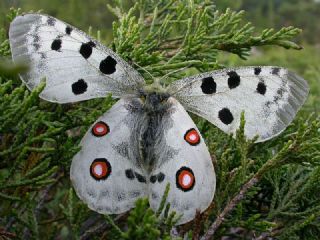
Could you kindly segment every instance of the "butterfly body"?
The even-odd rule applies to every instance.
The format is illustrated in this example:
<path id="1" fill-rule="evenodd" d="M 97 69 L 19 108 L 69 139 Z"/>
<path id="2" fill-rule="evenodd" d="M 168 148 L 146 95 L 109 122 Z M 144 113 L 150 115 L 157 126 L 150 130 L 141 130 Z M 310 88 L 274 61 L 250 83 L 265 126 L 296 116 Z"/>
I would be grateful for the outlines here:
<path id="1" fill-rule="evenodd" d="M 171 210 L 183 215 L 177 224 L 185 223 L 193 219 L 197 211 L 203 212 L 211 203 L 214 197 L 216 181 L 214 169 L 208 149 L 195 124 L 186 111 L 196 114 L 206 119 L 228 134 L 234 134 L 240 125 L 240 116 L 244 112 L 246 123 L 244 131 L 247 138 L 257 137 L 257 141 L 262 142 L 278 135 L 288 126 L 308 96 L 309 87 L 305 80 L 286 69 L 272 66 L 244 67 L 207 72 L 178 80 L 164 88 L 157 82 L 148 86 L 139 73 L 114 52 L 83 32 L 68 24 L 52 17 L 40 14 L 25 14 L 14 19 L 10 26 L 9 35 L 13 61 L 27 62 L 30 66 L 29 71 L 20 75 L 23 81 L 29 89 L 33 89 L 45 78 L 46 86 L 39 96 L 45 100 L 61 103 L 76 102 L 110 95 L 121 99 L 90 127 L 80 143 L 81 149 L 73 158 L 70 171 L 70 177 L 77 194 L 92 210 L 105 214 L 117 214 L 130 210 L 138 198 L 147 197 L 152 208 L 157 211 L 166 186 L 171 185 L 167 200 Z"/>
<path id="2" fill-rule="evenodd" d="M 151 205 L 154 209 L 158 208 L 167 183 L 180 190 L 170 192 L 168 198 L 171 199 L 172 209 L 189 217 L 188 210 L 193 216 L 197 209 L 204 210 L 213 198 L 215 186 L 215 175 L 210 155 L 197 128 L 187 113 L 177 100 L 165 93 L 150 92 L 146 93 L 141 91 L 137 96 L 127 96 L 122 98 L 94 124 L 84 137 L 81 143 L 82 148 L 72 161 L 71 170 L 71 178 L 80 198 L 89 203 L 89 207 L 103 213 L 120 213 L 132 208 L 135 200 L 139 197 L 148 197 Z M 193 198 L 194 194 L 204 195 L 203 189 L 211 189 L 210 194 L 206 194 L 200 198 L 204 203 L 195 202 Z M 95 130 L 103 125 L 106 126 L 107 131 L 100 130 L 101 134 Z M 101 166 L 98 170 L 94 168 L 98 162 Z M 132 183 L 131 192 L 126 190 Z M 183 122 L 179 123 L 178 118 L 184 118 Z M 191 146 L 190 151 L 181 151 Z M 116 201 L 112 207 L 111 201 Z M 118 204 L 123 201 L 124 205 Z"/>
<path id="3" fill-rule="evenodd" d="M 165 141 L 161 141 L 164 135 L 165 128 L 170 126 L 168 122 L 168 117 L 172 107 L 168 94 L 152 92 L 150 93 L 139 92 L 142 94 L 138 100 L 133 100 L 139 103 L 136 105 L 137 109 L 140 113 L 137 126 L 137 129 L 132 130 L 139 135 L 138 138 L 140 153 L 140 157 L 141 161 L 148 173 L 150 173 L 159 160 L 154 154 L 156 148 L 165 148 L 170 147 L 165 145 Z"/>
<path id="4" fill-rule="evenodd" d="M 133 133 L 131 141 L 135 148 L 140 150 L 135 157 L 139 165 L 143 167 L 147 174 L 150 174 L 155 165 L 159 165 L 159 160 L 154 154 L 156 148 L 169 148 L 162 140 L 164 136 L 164 131 L 171 126 L 169 122 L 170 113 L 174 111 L 172 101 L 169 94 L 163 92 L 147 91 L 140 89 L 137 94 L 124 97 L 126 99 L 126 103 L 124 107 L 128 110 L 129 114 L 134 117 L 130 124 L 132 133 Z"/>

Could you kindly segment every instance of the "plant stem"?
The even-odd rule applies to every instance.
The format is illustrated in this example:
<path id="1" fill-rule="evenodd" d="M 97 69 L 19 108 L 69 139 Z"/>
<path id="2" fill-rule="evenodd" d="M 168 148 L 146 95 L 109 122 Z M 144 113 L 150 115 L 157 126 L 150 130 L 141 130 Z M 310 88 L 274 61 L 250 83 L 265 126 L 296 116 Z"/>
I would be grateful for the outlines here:
<path id="1" fill-rule="evenodd" d="M 239 202 L 244 199 L 245 195 L 251 187 L 252 187 L 257 183 L 258 183 L 264 174 L 266 172 L 277 165 L 281 158 L 285 149 L 287 149 L 288 145 L 287 145 L 275 156 L 267 161 L 256 173 L 249 181 L 244 184 L 238 194 L 234 197 L 229 202 L 220 214 L 218 215 L 216 219 L 206 232 L 201 238 L 201 240 L 211 240 L 216 231 L 220 226 L 223 222 L 228 214 L 232 211 Z"/>

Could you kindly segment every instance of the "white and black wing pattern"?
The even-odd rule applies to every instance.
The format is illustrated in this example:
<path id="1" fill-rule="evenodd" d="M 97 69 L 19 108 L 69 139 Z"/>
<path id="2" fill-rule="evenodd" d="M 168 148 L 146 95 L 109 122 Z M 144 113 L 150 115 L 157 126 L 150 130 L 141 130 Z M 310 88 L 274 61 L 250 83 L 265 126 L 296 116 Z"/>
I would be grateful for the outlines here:
<path id="1" fill-rule="evenodd" d="M 49 16 L 37 14 L 27 14 L 16 17 L 10 25 L 9 36 L 13 60 L 16 62 L 27 62 L 30 66 L 30 70 L 26 73 L 22 74 L 21 77 L 29 89 L 32 89 L 38 85 L 42 79 L 46 78 L 46 86 L 40 97 L 49 101 L 62 103 L 73 102 L 105 96 L 112 93 L 115 98 L 140 88 L 144 83 L 143 79 L 136 70 L 131 67 L 123 60 L 112 51 L 104 46 L 81 31 L 73 27 L 68 24 Z"/>
<path id="2" fill-rule="evenodd" d="M 132 142 L 132 130 L 130 126 L 134 123 L 134 115 L 128 111 L 127 105 L 128 101 L 121 98 L 112 108 L 101 117 L 97 121 L 85 135 L 80 144 L 82 148 L 75 156 L 72 161 L 70 175 L 74 188 L 78 196 L 93 210 L 103 214 L 118 214 L 130 210 L 134 205 L 135 201 L 139 198 L 147 196 L 147 181 L 144 171 L 137 162 L 139 149 L 135 146 L 136 142 Z"/>
<path id="3" fill-rule="evenodd" d="M 300 77 L 286 69 L 275 67 L 241 67 L 243 68 L 227 69 L 206 73 L 176 81 L 169 87 L 169 91 L 187 110 L 196 114 L 206 119 L 227 133 L 235 133 L 239 127 L 241 112 L 244 111 L 246 120 L 245 131 L 246 136 L 251 139 L 257 135 L 259 135 L 258 141 L 265 141 L 281 133 L 292 120 L 307 97 L 309 89 L 307 82 Z"/>
<path id="4" fill-rule="evenodd" d="M 204 141 L 199 132 L 196 126 L 188 114 L 177 100 L 171 97 L 168 101 L 172 104 L 168 118 L 162 120 L 168 124 L 164 129 L 164 136 L 166 144 L 173 150 L 167 151 L 164 149 L 159 149 L 158 153 L 158 159 L 163 159 L 163 161 L 158 161 L 158 163 L 153 169 L 149 178 L 149 198 L 150 206 L 157 211 L 167 184 L 170 183 L 170 189 L 167 200 L 170 204 L 170 211 L 174 211 L 179 215 L 183 214 L 178 224 L 182 224 L 194 219 L 197 210 L 202 212 L 208 208 L 212 201 L 215 193 L 216 179 L 214 169 L 210 155 Z"/>

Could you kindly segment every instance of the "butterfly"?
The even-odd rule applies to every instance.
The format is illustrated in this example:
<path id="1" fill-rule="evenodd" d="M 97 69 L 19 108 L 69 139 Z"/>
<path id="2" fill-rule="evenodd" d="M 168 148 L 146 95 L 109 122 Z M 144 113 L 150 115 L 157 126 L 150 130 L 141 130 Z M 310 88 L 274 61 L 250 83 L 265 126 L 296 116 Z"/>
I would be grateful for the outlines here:
<path id="1" fill-rule="evenodd" d="M 268 66 L 232 68 L 203 73 L 175 81 L 165 88 L 159 84 L 146 85 L 142 75 L 111 50 L 81 31 L 66 23 L 50 16 L 38 14 L 27 14 L 16 17 L 10 25 L 9 37 L 14 62 L 28 62 L 30 67 L 29 71 L 19 76 L 31 91 L 44 77 L 47 84 L 39 96 L 48 101 L 60 103 L 76 102 L 111 95 L 121 99 L 116 103 L 92 125 L 81 141 L 81 149 L 74 157 L 71 164 L 70 177 L 77 195 L 93 210 L 103 214 L 119 214 L 132 209 L 137 198 L 148 197 L 151 208 L 158 209 L 167 184 L 171 187 L 167 199 L 171 210 L 183 215 L 177 224 L 182 224 L 192 220 L 198 210 L 202 212 L 208 208 L 214 197 L 216 182 L 214 167 L 204 140 L 186 110 L 207 120 L 228 134 L 234 134 L 239 126 L 241 113 L 244 111 L 246 122 L 244 131 L 247 138 L 251 139 L 258 135 L 257 142 L 262 142 L 280 134 L 291 122 L 308 95 L 309 88 L 305 80 L 284 68 Z"/>

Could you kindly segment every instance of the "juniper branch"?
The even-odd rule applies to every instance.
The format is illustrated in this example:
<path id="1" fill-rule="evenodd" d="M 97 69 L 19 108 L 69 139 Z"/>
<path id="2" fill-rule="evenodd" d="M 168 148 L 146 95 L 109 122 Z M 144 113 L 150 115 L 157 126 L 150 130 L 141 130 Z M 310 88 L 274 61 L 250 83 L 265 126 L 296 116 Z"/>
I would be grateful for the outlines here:
<path id="1" fill-rule="evenodd" d="M 84 240 L 91 239 L 92 236 L 96 236 L 98 234 L 102 233 L 112 226 L 110 222 L 105 221 L 99 224 L 94 225 L 94 226 L 87 230 L 80 236 L 80 240 Z M 127 215 L 126 212 L 125 214 L 121 214 L 114 218 L 113 222 L 117 222 L 125 216 Z"/>
<path id="2" fill-rule="evenodd" d="M 207 231 L 201 239 L 202 240 L 211 240 L 214 235 L 216 231 L 220 226 L 227 216 L 234 208 L 245 196 L 246 192 L 254 185 L 258 182 L 261 177 L 261 176 L 257 174 L 252 178 L 245 184 L 243 186 L 240 191 L 227 205 L 220 214 L 219 214 L 214 222 Z"/>
<path id="3" fill-rule="evenodd" d="M 264 174 L 274 168 L 291 162 L 291 157 L 294 156 L 301 160 L 304 158 L 299 158 L 300 154 L 306 154 L 301 148 L 305 143 L 307 141 L 314 141 L 309 134 L 313 133 L 315 129 L 318 129 L 320 121 L 313 121 L 311 126 L 302 126 L 300 130 L 298 130 L 295 140 L 289 140 L 277 154 L 272 158 L 267 161 L 253 176 L 252 178 L 243 185 L 237 195 L 234 196 L 227 204 L 224 208 L 222 212 L 218 215 L 216 219 L 201 239 L 204 240 L 208 240 L 212 238 L 216 231 L 231 212 L 239 202 L 245 198 L 247 191 L 260 181 Z M 309 161 L 312 161 L 312 158 L 316 158 L 320 154 L 318 150 L 311 155 Z M 320 146 L 318 142 L 317 148 Z"/>

